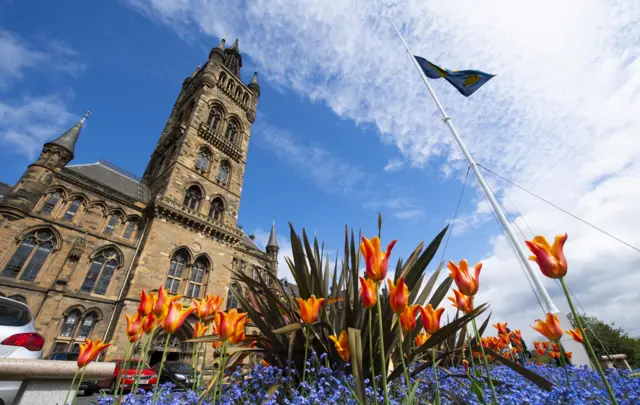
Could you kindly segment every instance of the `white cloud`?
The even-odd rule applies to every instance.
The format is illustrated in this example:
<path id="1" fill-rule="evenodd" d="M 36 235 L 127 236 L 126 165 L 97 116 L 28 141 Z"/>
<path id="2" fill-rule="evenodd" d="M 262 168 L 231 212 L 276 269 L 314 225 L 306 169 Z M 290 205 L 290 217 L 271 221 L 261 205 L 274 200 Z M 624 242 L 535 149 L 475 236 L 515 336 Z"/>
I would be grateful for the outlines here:
<path id="1" fill-rule="evenodd" d="M 403 160 L 396 158 L 394 158 L 389 160 L 387 164 L 385 165 L 384 170 L 386 172 L 396 172 L 400 170 L 404 167 L 405 162 Z"/>
<path id="2" fill-rule="evenodd" d="M 499 74 L 471 98 L 463 98 L 443 80 L 433 84 L 476 160 L 637 246 L 640 242 L 639 188 L 628 184 L 640 185 L 640 121 L 636 118 L 640 107 L 640 23 L 640 3 L 633 0 L 542 1 L 527 4 L 505 0 L 484 2 L 482 7 L 470 7 L 467 2 L 381 1 L 247 0 L 239 7 L 236 1 L 174 0 L 135 0 L 139 8 L 182 30 L 194 27 L 211 36 L 242 37 L 241 50 L 250 54 L 270 84 L 289 88 L 328 105 L 338 115 L 362 124 L 375 124 L 385 142 L 394 143 L 410 165 L 426 165 L 435 157 L 446 156 L 445 175 L 462 160 L 398 39 L 393 34 L 384 12 L 388 12 L 399 24 L 414 52 L 451 69 L 475 68 Z M 640 276 L 640 254 L 523 194 L 498 182 L 493 187 L 506 190 L 534 231 L 550 236 L 566 230 L 571 235 L 566 249 L 570 264 L 568 281 L 587 311 L 605 320 L 615 322 L 633 334 L 640 335 L 640 327 L 632 317 L 640 310 L 640 295 L 635 287 Z M 485 266 L 481 298 L 491 299 L 494 316 L 524 330 L 540 312 L 504 238 L 492 238 Z M 611 176 L 603 179 L 603 167 L 618 172 L 627 182 Z M 562 304 L 557 288 L 550 284 L 552 295 Z"/>

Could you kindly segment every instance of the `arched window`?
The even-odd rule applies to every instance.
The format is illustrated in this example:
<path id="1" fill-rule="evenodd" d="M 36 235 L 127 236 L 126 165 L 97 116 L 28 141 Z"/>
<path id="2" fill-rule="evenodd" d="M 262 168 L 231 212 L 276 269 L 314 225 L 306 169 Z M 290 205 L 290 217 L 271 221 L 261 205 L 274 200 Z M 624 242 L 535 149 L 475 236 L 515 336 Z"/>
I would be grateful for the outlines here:
<path id="1" fill-rule="evenodd" d="M 227 77 L 225 73 L 223 72 L 221 72 L 219 76 L 219 81 L 221 85 L 225 85 L 224 84 L 226 81 Z"/>
<path id="2" fill-rule="evenodd" d="M 92 330 L 96 320 L 96 315 L 93 311 L 85 316 L 80 325 L 78 331 L 76 335 L 76 339 L 81 339 L 88 338 Z"/>
<path id="3" fill-rule="evenodd" d="M 60 337 L 71 337 L 74 333 L 77 325 L 80 318 L 81 314 L 80 310 L 74 309 L 65 316 L 60 333 Z"/>
<path id="4" fill-rule="evenodd" d="M 135 232 L 137 228 L 138 223 L 138 219 L 136 218 L 130 218 L 127 223 L 123 237 L 125 239 L 131 239 L 132 236 Z"/>
<path id="5" fill-rule="evenodd" d="M 200 202 L 202 198 L 202 193 L 199 187 L 194 185 L 188 188 L 185 194 L 185 198 L 183 204 L 189 208 L 196 210 L 198 209 Z"/>
<path id="6" fill-rule="evenodd" d="M 249 97 L 247 93 L 246 93 L 243 95 L 243 99 L 242 100 L 244 104 L 247 104 L 249 99 Z"/>
<path id="7" fill-rule="evenodd" d="M 233 93 L 234 85 L 233 81 L 231 80 L 230 79 L 227 86 L 227 90 L 232 93 Z"/>
<path id="8" fill-rule="evenodd" d="M 195 262 L 191 269 L 189 276 L 186 296 L 188 297 L 199 298 L 202 288 L 209 266 L 208 261 L 204 258 L 198 258 Z"/>
<path id="9" fill-rule="evenodd" d="M 209 117 L 208 118 L 207 123 L 211 128 L 215 130 L 219 127 L 220 123 L 222 120 L 222 114 L 219 108 L 217 107 L 213 107 L 210 111 Z"/>
<path id="10" fill-rule="evenodd" d="M 233 143 L 234 144 L 236 144 L 238 133 L 238 125 L 235 120 L 230 120 L 227 126 L 227 128 L 225 134 L 226 139 Z"/>
<path id="11" fill-rule="evenodd" d="M 85 279 L 81 287 L 81 291 L 86 292 L 92 292 L 95 294 L 104 295 L 106 291 L 114 272 L 118 266 L 118 257 L 117 252 L 113 249 L 106 249 L 95 256 L 92 261 Z"/>
<path id="12" fill-rule="evenodd" d="M 211 155 L 209 151 L 207 149 L 203 148 L 198 152 L 198 153 L 195 166 L 196 170 L 202 172 L 200 173 L 205 173 L 208 171 L 211 159 Z"/>
<path id="13" fill-rule="evenodd" d="M 183 272 L 187 262 L 187 256 L 184 252 L 180 251 L 173 255 L 171 262 L 170 267 L 165 284 L 164 288 L 171 293 L 174 294 L 178 293 L 180 287 L 180 283 L 183 276 Z"/>
<path id="14" fill-rule="evenodd" d="M 229 287 L 228 291 L 226 311 L 227 309 L 227 311 L 233 308 L 237 308 L 238 306 L 238 302 L 235 296 L 232 292 L 231 287 Z"/>
<path id="15" fill-rule="evenodd" d="M 1 275 L 6 277 L 15 278 L 22 272 L 20 279 L 27 281 L 33 281 L 43 266 L 53 249 L 54 245 L 54 234 L 45 228 L 44 230 L 38 230 L 28 235 L 23 239 L 13 255 L 3 270 Z"/>
<path id="16" fill-rule="evenodd" d="M 220 163 L 220 164 L 217 176 L 216 175 L 216 180 L 223 185 L 227 185 L 229 180 L 230 180 L 230 165 L 228 161 L 224 160 Z"/>
<path id="17" fill-rule="evenodd" d="M 57 191 L 52 194 L 51 194 L 47 200 L 44 204 L 41 210 L 41 213 L 45 214 L 50 215 L 56 206 L 61 197 L 61 192 Z"/>
<path id="18" fill-rule="evenodd" d="M 240 87 L 238 86 L 236 89 L 235 96 L 236 98 L 240 98 L 240 97 L 242 93 L 242 91 Z"/>
<path id="19" fill-rule="evenodd" d="M 218 222 L 222 222 L 224 211 L 224 203 L 220 197 L 217 197 L 212 200 L 209 212 L 209 218 L 213 220 Z"/>
<path id="20" fill-rule="evenodd" d="M 74 218 L 83 201 L 81 198 L 75 198 L 70 204 L 68 208 L 63 217 L 63 220 L 68 221 L 73 221 Z"/>
<path id="21" fill-rule="evenodd" d="M 114 213 L 112 214 L 111 214 L 107 222 L 107 224 L 105 228 L 104 233 L 109 234 L 113 234 L 117 226 L 120 221 L 121 217 L 119 213 Z"/>

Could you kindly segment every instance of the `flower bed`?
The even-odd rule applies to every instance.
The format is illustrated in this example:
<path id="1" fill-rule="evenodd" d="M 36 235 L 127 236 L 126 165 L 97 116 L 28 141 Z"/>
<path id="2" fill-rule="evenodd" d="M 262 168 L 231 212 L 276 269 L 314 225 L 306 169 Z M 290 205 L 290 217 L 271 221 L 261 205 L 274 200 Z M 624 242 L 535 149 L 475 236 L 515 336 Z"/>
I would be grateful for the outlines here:
<path id="1" fill-rule="evenodd" d="M 289 388 L 285 371 L 275 367 L 257 366 L 249 375 L 241 376 L 239 370 L 232 374 L 224 387 L 222 397 L 218 403 L 222 405 L 251 405 L 263 403 L 267 405 L 336 405 L 341 404 L 358 405 L 353 392 L 353 378 L 350 374 L 332 370 L 323 366 L 317 368 L 311 365 L 309 371 L 309 379 L 305 383 Z M 573 388 L 569 391 L 563 383 L 565 376 L 562 368 L 529 364 L 528 368 L 551 381 L 557 382 L 552 391 L 541 390 L 518 374 L 503 366 L 492 367 L 492 375 L 495 381 L 499 403 L 503 405 L 600 404 L 608 395 L 597 373 L 586 369 L 570 367 L 569 373 Z M 463 369 L 450 368 L 439 372 L 441 404 L 477 404 L 481 403 L 471 391 Z M 631 372 L 617 370 L 606 373 L 620 404 L 635 405 L 640 403 L 640 378 L 631 377 Z M 173 392 L 171 384 L 166 384 L 156 405 L 196 405 L 199 396 L 194 392 Z M 416 376 L 420 382 L 415 396 L 416 404 L 430 404 L 433 397 L 433 382 L 431 369 Z M 390 385 L 391 404 L 403 404 L 406 388 L 399 381 Z M 151 392 L 146 392 L 139 399 L 127 394 L 122 403 L 128 405 L 152 405 Z M 111 405 L 114 398 L 106 397 L 98 400 L 98 405 Z M 373 390 L 367 386 L 368 401 L 373 404 Z M 488 387 L 484 392 L 485 398 L 492 398 Z M 383 398 L 380 390 L 378 398 L 381 404 Z M 210 405 L 211 401 L 205 400 L 202 405 Z"/>

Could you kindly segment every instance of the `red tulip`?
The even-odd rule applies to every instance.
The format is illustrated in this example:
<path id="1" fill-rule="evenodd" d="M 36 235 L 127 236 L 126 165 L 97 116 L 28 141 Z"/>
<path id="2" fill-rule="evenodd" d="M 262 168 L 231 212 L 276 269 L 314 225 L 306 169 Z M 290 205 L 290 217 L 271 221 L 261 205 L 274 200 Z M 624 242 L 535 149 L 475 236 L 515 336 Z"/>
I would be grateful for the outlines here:
<path id="1" fill-rule="evenodd" d="M 397 285 L 394 285 L 391 279 L 388 279 L 389 292 L 389 301 L 391 308 L 394 313 L 399 314 L 403 312 L 407 306 L 409 293 L 408 288 L 404 282 L 403 276 L 398 279 Z"/>
<path id="2" fill-rule="evenodd" d="M 360 277 L 361 290 L 363 306 L 368 309 L 372 308 L 376 305 L 377 301 L 377 284 L 374 280 L 370 279 L 365 279 L 364 277 Z"/>
<path id="3" fill-rule="evenodd" d="M 535 261 L 538 265 L 542 273 L 547 277 L 556 279 L 564 277 L 567 273 L 568 265 L 563 250 L 564 245 L 569 235 L 565 234 L 557 235 L 553 245 L 550 245 L 544 236 L 537 236 L 531 241 L 525 241 L 526 245 L 533 254 L 529 259 Z"/>
<path id="4" fill-rule="evenodd" d="M 421 306 L 420 309 L 423 326 L 426 332 L 430 335 L 435 334 L 440 328 L 440 320 L 442 315 L 444 311 L 444 308 L 439 308 L 435 311 L 430 303 L 426 308 Z"/>
<path id="5" fill-rule="evenodd" d="M 388 266 L 389 257 L 391 254 L 393 248 L 397 241 L 393 240 L 388 246 L 386 252 L 381 252 L 380 245 L 380 240 L 377 236 L 371 239 L 370 240 L 363 236 L 360 248 L 366 264 L 366 277 L 377 282 L 383 281 L 386 277 Z"/>
<path id="6" fill-rule="evenodd" d="M 460 261 L 459 265 L 456 265 L 453 261 L 449 261 L 448 266 L 450 271 L 450 275 L 454 280 L 460 292 L 465 295 L 472 296 L 476 294 L 479 288 L 479 277 L 483 263 L 477 263 L 472 274 L 469 270 L 468 260 L 464 259 Z"/>

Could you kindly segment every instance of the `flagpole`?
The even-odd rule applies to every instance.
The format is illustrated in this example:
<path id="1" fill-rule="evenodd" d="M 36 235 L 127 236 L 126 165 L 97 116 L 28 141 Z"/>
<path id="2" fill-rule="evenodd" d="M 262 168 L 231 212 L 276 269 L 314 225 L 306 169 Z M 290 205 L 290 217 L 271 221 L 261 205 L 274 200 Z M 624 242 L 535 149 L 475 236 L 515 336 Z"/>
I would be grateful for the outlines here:
<path id="1" fill-rule="evenodd" d="M 508 237 L 511 241 L 515 249 L 520 260 L 523 264 L 541 298 L 548 311 L 552 313 L 558 313 L 560 312 L 553 302 L 547 291 L 543 285 L 537 273 L 533 268 L 528 258 L 519 241 L 513 232 L 505 215 L 502 211 L 492 192 L 484 179 L 475 162 L 470 154 L 453 124 L 451 119 L 447 114 L 431 86 L 427 78 L 398 29 L 391 18 L 387 15 L 395 31 L 405 47 L 416 68 L 419 72 L 428 90 L 440 112 L 443 120 L 449 129 L 455 141 L 465 157 L 469 164 L 483 191 L 493 208 Z"/>

